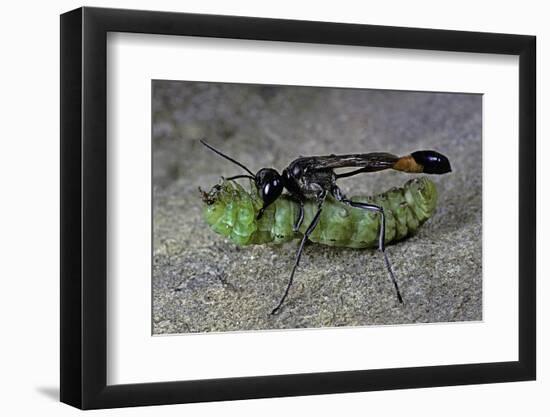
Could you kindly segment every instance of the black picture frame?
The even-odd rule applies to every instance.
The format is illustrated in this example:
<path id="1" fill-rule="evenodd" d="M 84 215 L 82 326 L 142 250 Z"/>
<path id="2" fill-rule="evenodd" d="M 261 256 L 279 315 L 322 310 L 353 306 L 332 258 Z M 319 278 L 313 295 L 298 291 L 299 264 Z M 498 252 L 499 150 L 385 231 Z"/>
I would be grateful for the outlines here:
<path id="1" fill-rule="evenodd" d="M 97 8 L 84 7 L 61 15 L 61 353 L 61 401 L 82 409 L 89 409 L 336 393 L 533 380 L 536 376 L 536 121 L 536 38 L 532 36 L 273 19 Z M 345 45 L 517 55 L 519 59 L 519 238 L 519 361 L 403 368 L 265 376 L 118 385 L 106 385 L 107 367 L 107 266 L 106 261 L 107 227 L 106 42 L 108 32 L 121 32 Z"/>

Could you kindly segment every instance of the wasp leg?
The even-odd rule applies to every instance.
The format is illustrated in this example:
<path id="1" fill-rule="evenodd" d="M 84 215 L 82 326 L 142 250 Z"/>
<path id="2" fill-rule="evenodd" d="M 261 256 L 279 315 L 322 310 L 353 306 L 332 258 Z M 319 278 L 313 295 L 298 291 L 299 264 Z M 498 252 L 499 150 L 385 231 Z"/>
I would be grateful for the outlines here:
<path id="1" fill-rule="evenodd" d="M 298 204 L 299 209 L 298 216 L 294 224 L 293 225 L 293 230 L 294 232 L 298 232 L 303 222 L 304 218 L 304 200 L 294 195 L 290 194 L 288 197 L 294 202 Z"/>
<path id="2" fill-rule="evenodd" d="M 293 230 L 294 232 L 298 232 L 303 222 L 304 218 L 304 205 L 303 201 L 298 201 L 299 209 L 299 213 L 295 223 L 293 226 Z"/>
<path id="3" fill-rule="evenodd" d="M 385 216 L 383 207 L 372 204 L 352 201 L 344 196 L 339 188 L 335 186 L 332 191 L 332 193 L 337 200 L 354 207 L 379 213 L 381 217 L 381 225 L 378 240 L 378 249 L 382 252 L 387 270 L 392 283 L 393 283 L 399 303 L 403 303 L 403 301 L 398 285 L 397 281 L 393 272 L 392 267 L 385 250 Z"/>
<path id="4" fill-rule="evenodd" d="M 282 306 L 287 296 L 292 285 L 296 269 L 299 264 L 301 256 L 303 251 L 304 245 L 310 235 L 318 224 L 319 222 L 320 216 L 322 209 L 322 205 L 325 199 L 326 193 L 323 193 L 318 199 L 318 209 L 313 219 L 305 232 L 303 236 L 296 254 L 295 262 L 284 294 L 277 306 L 272 310 L 271 314 L 275 315 Z"/>

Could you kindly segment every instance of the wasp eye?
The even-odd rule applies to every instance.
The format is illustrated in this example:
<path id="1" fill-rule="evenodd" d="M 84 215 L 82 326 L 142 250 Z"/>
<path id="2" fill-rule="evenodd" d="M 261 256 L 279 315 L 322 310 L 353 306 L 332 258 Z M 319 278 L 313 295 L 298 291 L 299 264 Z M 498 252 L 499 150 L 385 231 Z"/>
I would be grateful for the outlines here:
<path id="1" fill-rule="evenodd" d="M 269 195 L 271 187 L 269 183 L 268 183 L 264 185 L 262 192 L 262 196 L 266 196 Z"/>

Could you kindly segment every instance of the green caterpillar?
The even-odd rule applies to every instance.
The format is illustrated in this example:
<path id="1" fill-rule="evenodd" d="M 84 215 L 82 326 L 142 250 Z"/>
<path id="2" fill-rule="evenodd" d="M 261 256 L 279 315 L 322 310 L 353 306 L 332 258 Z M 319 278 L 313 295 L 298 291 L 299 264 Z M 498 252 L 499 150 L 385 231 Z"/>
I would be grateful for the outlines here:
<path id="1" fill-rule="evenodd" d="M 270 243 L 278 244 L 301 238 L 312 220 L 317 210 L 316 202 L 306 202 L 304 209 L 304 220 L 299 230 L 295 232 L 293 227 L 299 212 L 299 205 L 285 194 L 280 197 L 265 210 L 262 217 L 256 220 L 263 203 L 253 182 L 248 193 L 239 183 L 224 180 L 219 184 L 213 187 L 209 193 L 202 192 L 202 197 L 205 204 L 204 217 L 209 226 L 217 233 L 230 239 L 238 245 L 246 245 Z M 393 188 L 381 194 L 367 197 L 356 196 L 350 198 L 354 201 L 375 204 L 383 207 L 386 218 L 385 242 L 390 243 L 414 234 L 419 227 L 434 214 L 437 201 L 437 191 L 434 183 L 424 176 L 407 181 L 402 188 Z M 354 248 L 371 248 L 378 247 L 378 237 L 380 225 L 380 217 L 377 213 L 351 207 L 330 197 L 324 202 L 319 223 L 309 237 L 311 241 L 325 245 Z"/>

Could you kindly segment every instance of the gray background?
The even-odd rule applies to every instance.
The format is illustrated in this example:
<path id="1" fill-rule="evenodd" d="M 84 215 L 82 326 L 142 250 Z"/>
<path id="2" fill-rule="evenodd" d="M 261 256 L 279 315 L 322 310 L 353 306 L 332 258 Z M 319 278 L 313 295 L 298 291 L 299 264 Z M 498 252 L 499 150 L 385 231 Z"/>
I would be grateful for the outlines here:
<path id="1" fill-rule="evenodd" d="M 153 334 L 335 326 L 464 321 L 482 320 L 481 165 L 482 96 L 478 95 L 326 88 L 189 82 L 153 81 Z M 202 203 L 197 188 L 210 189 L 221 177 L 242 173 L 240 169 L 207 150 L 197 140 L 206 137 L 210 143 L 247 165 L 254 172 L 262 167 L 275 167 L 280 171 L 297 156 L 383 151 L 404 155 L 416 150 L 434 149 L 450 157 L 453 173 L 430 177 L 438 185 L 439 199 L 436 213 L 415 236 L 387 247 L 405 302 L 404 306 L 399 304 L 379 253 L 374 250 L 335 248 L 312 244 L 307 246 L 287 301 L 279 316 L 269 315 L 284 291 L 293 262 L 297 241 L 279 246 L 269 245 L 239 247 L 211 231 L 202 219 Z M 385 171 L 340 180 L 341 188 L 349 195 L 367 195 L 402 185 L 411 175 Z"/>

